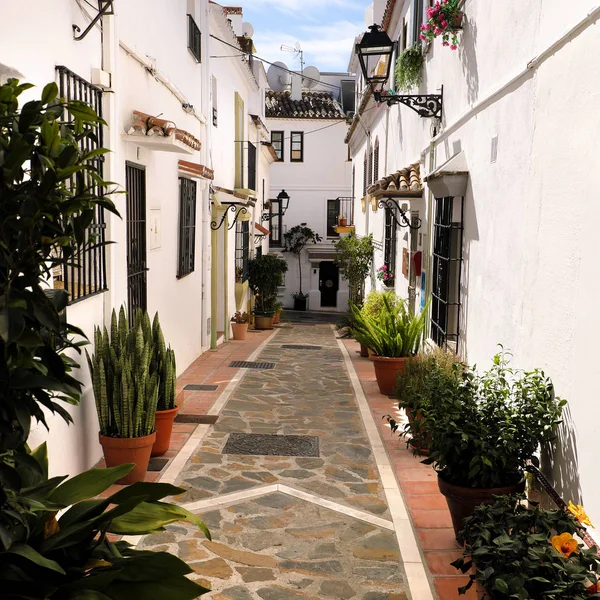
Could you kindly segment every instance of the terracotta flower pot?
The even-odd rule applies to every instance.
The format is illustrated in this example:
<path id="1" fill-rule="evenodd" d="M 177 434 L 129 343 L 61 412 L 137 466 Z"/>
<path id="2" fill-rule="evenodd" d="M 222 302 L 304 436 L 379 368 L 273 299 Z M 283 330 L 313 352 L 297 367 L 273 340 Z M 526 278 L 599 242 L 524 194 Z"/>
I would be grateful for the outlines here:
<path id="1" fill-rule="evenodd" d="M 134 469 L 127 475 L 116 482 L 116 483 L 124 485 L 130 484 L 144 480 L 148 465 L 153 445 L 156 438 L 156 432 L 147 436 L 135 438 L 116 438 L 104 436 L 99 433 L 99 440 L 104 452 L 105 462 L 107 467 L 113 467 L 127 463 L 135 463 Z"/>
<path id="2" fill-rule="evenodd" d="M 405 366 L 410 357 L 395 358 L 391 358 L 372 355 L 371 358 L 374 364 L 376 378 L 381 393 L 388 396 L 392 395 L 396 384 L 396 375 L 404 373 Z"/>
<path id="3" fill-rule="evenodd" d="M 180 408 L 176 406 L 176 408 L 164 410 L 157 410 L 156 415 L 156 439 L 152 448 L 151 456 L 160 456 L 166 453 L 169 448 L 174 420 Z"/>
<path id="4" fill-rule="evenodd" d="M 231 325 L 233 333 L 233 339 L 242 341 L 247 339 L 248 323 L 238 323 L 232 322 Z"/>
<path id="5" fill-rule="evenodd" d="M 255 314 L 255 328 L 258 330 L 267 330 L 272 329 L 273 321 L 273 316 L 272 314 L 268 316 Z"/>
<path id="6" fill-rule="evenodd" d="M 363 357 L 368 357 L 369 355 L 369 350 L 367 346 L 363 344 L 361 344 L 360 347 L 360 356 Z"/>
<path id="7" fill-rule="evenodd" d="M 276 312 L 273 317 L 273 324 L 279 324 L 280 322 L 280 320 L 281 312 Z"/>
<path id="8" fill-rule="evenodd" d="M 345 217 L 339 217 L 338 220 L 338 225 L 341 227 L 346 227 L 347 225 L 347 218 Z"/>
<path id="9" fill-rule="evenodd" d="M 440 492 L 445 496 L 452 519 L 455 535 L 457 537 L 463 526 L 463 520 L 471 515 L 476 507 L 482 504 L 493 504 L 494 500 L 493 495 L 511 495 L 524 492 L 526 480 L 522 479 L 517 483 L 508 486 L 495 488 L 470 488 L 453 485 L 448 483 L 438 474 L 438 484 Z"/>

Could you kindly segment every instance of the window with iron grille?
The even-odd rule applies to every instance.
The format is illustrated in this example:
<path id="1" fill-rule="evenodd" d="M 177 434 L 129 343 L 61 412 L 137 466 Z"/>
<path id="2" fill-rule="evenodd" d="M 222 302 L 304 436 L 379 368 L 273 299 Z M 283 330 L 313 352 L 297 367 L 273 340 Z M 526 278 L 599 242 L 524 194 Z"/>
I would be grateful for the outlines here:
<path id="1" fill-rule="evenodd" d="M 290 162 L 303 162 L 303 153 L 304 147 L 303 140 L 303 132 L 291 132 L 290 149 Z"/>
<path id="2" fill-rule="evenodd" d="M 196 212 L 196 201 L 197 185 L 196 181 L 185 178 L 179 178 L 179 194 L 180 198 L 179 217 L 178 267 L 177 272 L 177 277 L 181 278 L 193 272 L 195 267 L 195 244 Z"/>
<path id="3" fill-rule="evenodd" d="M 423 0 L 414 0 L 413 5 L 413 22 L 412 43 L 415 44 L 419 43 L 420 37 L 420 27 L 423 22 Z"/>
<path id="4" fill-rule="evenodd" d="M 373 159 L 373 184 L 379 180 L 379 141 L 377 137 L 373 154 L 374 158 Z"/>
<path id="5" fill-rule="evenodd" d="M 362 196 L 366 198 L 366 193 L 368 177 L 367 166 L 367 155 L 365 151 L 364 155 L 363 166 L 363 187 Z"/>
<path id="6" fill-rule="evenodd" d="M 275 151 L 276 156 L 278 161 L 284 161 L 284 131 L 271 131 L 271 142 Z"/>
<path id="7" fill-rule="evenodd" d="M 108 289 L 106 270 L 104 209 L 96 206 L 93 219 L 86 231 L 86 242 L 66 264 L 56 266 L 53 270 L 53 288 L 64 288 L 70 293 L 69 300 L 72 303 Z M 69 101 L 77 100 L 85 102 L 93 107 L 99 117 L 102 117 L 102 90 L 94 86 L 64 66 L 57 66 L 56 71 L 58 81 L 59 95 Z M 80 149 L 87 152 L 103 146 L 103 129 L 98 127 L 96 141 L 89 138 L 82 142 Z M 86 174 L 86 184 L 93 194 L 100 195 L 104 192 L 90 176 Z M 99 155 L 90 161 L 101 178 L 103 175 L 104 157 Z M 73 119 L 68 114 L 67 119 Z"/>
<path id="8" fill-rule="evenodd" d="M 396 221 L 394 217 L 393 209 L 387 208 L 385 210 L 384 241 L 384 263 L 389 273 L 396 274 Z"/>
<path id="9" fill-rule="evenodd" d="M 340 214 L 340 199 L 331 199 L 327 201 L 327 226 L 326 237 L 339 237 L 339 234 L 335 231 L 334 227 L 338 226 L 338 217 Z"/>
<path id="10" fill-rule="evenodd" d="M 256 162 L 256 146 L 250 142 L 248 142 L 248 168 L 247 187 L 251 190 L 256 190 L 256 173 L 257 169 Z"/>
<path id="11" fill-rule="evenodd" d="M 269 221 L 270 227 L 269 241 L 271 246 L 282 246 L 282 221 L 281 200 L 274 199 L 270 201 L 270 209 L 269 207 L 270 219 Z"/>
<path id="12" fill-rule="evenodd" d="M 459 353 L 460 312 L 461 305 L 460 290 L 460 285 L 462 266 L 462 248 L 463 226 L 464 198 L 444 197 L 435 200 L 432 276 L 431 331 L 431 337 L 438 346 L 449 348 Z"/>
<path id="13" fill-rule="evenodd" d="M 249 240 L 249 221 L 237 221 L 236 226 L 236 239 L 235 262 L 235 270 L 236 282 L 242 283 L 248 279 Z"/>
<path id="14" fill-rule="evenodd" d="M 194 20 L 192 15 L 188 14 L 188 48 L 191 52 L 199 64 L 201 61 L 201 34 L 200 30 Z"/>
<path id="15" fill-rule="evenodd" d="M 368 183 L 370 186 L 373 182 L 373 153 L 372 151 L 369 155 L 368 160 Z"/>

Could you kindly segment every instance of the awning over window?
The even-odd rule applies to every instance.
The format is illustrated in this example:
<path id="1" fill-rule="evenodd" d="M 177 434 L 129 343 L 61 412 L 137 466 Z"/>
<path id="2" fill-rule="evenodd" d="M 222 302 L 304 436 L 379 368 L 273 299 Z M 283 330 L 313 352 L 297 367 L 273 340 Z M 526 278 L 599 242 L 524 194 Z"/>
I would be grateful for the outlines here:
<path id="1" fill-rule="evenodd" d="M 425 181 L 435 198 L 453 197 L 464 196 L 466 192 L 468 180 L 468 168 L 464 151 L 460 151 L 425 177 Z"/>
<path id="2" fill-rule="evenodd" d="M 396 198 L 401 197 L 418 197 L 422 196 L 423 190 L 423 186 L 420 175 L 420 167 L 419 163 L 415 163 L 390 175 L 381 178 L 367 189 L 368 194 L 375 197 L 379 197 L 383 196 Z"/>
<path id="3" fill-rule="evenodd" d="M 125 138 L 130 141 L 135 141 L 135 143 L 153 150 L 193 154 L 201 148 L 201 142 L 187 131 L 177 128 L 174 122 L 158 118 L 139 111 L 133 111 L 132 122 L 126 133 Z"/>
<path id="4" fill-rule="evenodd" d="M 183 160 L 180 159 L 178 162 L 178 169 L 181 173 L 189 176 L 189 177 L 206 179 L 213 180 L 214 178 L 214 171 L 204 165 Z"/>

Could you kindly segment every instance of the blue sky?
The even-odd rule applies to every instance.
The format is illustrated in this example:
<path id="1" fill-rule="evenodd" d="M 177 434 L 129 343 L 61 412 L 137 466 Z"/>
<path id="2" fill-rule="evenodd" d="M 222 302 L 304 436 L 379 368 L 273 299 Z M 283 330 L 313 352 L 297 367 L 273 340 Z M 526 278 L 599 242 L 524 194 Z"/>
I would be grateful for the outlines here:
<path id="1" fill-rule="evenodd" d="M 242 0 L 240 4 L 244 11 L 244 21 L 252 23 L 254 30 L 254 42 L 258 55 L 270 61 L 284 61 L 290 69 L 300 69 L 299 58 L 295 58 L 292 52 L 279 51 L 281 45 L 294 46 L 298 41 L 304 53 L 305 65 L 314 65 L 321 71 L 346 71 L 352 46 L 356 35 L 365 30 L 364 19 L 365 10 L 370 4 L 369 0 Z"/>

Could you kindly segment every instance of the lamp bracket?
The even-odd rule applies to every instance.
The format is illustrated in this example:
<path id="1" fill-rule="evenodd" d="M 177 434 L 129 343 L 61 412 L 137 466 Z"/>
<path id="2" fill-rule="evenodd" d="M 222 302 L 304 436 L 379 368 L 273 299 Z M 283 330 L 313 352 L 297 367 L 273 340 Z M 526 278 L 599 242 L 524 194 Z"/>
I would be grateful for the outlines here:
<path id="1" fill-rule="evenodd" d="M 236 203 L 223 203 L 223 205 L 227 205 L 227 207 L 223 212 L 221 219 L 217 225 L 216 221 L 211 221 L 211 229 L 216 230 L 220 229 L 224 222 L 227 216 L 227 212 L 231 211 L 235 213 L 235 216 L 232 222 L 228 226 L 228 230 L 231 230 L 235 225 L 238 219 L 241 214 L 247 214 L 248 210 L 244 207 Z"/>
<path id="2" fill-rule="evenodd" d="M 80 27 L 74 24 L 72 26 L 74 34 L 74 40 L 79 41 L 83 40 L 101 18 L 106 15 L 114 15 L 113 0 L 98 0 L 98 13 L 92 20 L 84 31 L 79 35 L 75 35 L 81 31 Z"/>
<path id="3" fill-rule="evenodd" d="M 420 218 L 416 218 L 416 225 L 413 225 L 409 217 L 406 213 L 398 204 L 397 200 L 390 197 L 379 199 L 378 206 L 388 211 L 389 211 L 396 224 L 400 227 L 407 227 L 412 230 L 416 230 L 420 229 L 422 222 Z"/>
<path id="4" fill-rule="evenodd" d="M 392 91 L 374 90 L 373 94 L 377 103 L 385 103 L 389 106 L 400 103 L 404 104 L 416 112 L 422 117 L 429 118 L 436 118 L 441 119 L 443 106 L 443 85 L 440 94 L 428 94 L 424 95 L 418 94 L 397 94 Z"/>
<path id="5" fill-rule="evenodd" d="M 254 243 L 257 244 L 261 242 L 266 238 L 266 234 L 255 234 L 254 237 Z"/>

